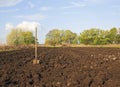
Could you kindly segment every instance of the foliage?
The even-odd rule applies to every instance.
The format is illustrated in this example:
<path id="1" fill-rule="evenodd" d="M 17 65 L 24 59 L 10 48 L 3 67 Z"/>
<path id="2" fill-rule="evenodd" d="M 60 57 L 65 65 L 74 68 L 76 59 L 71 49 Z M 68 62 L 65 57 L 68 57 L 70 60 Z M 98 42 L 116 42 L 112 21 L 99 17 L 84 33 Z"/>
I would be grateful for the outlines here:
<path id="1" fill-rule="evenodd" d="M 64 42 L 70 44 L 72 44 L 74 41 L 77 35 L 78 34 L 71 32 L 73 31 L 67 30 L 66 30 L 64 34 L 65 34 Z"/>
<path id="2" fill-rule="evenodd" d="M 83 31 L 80 35 L 80 43 L 93 45 L 94 44 L 99 44 L 101 42 L 102 38 L 105 38 L 103 37 L 104 35 L 104 34 L 102 30 L 94 28 L 91 28 L 93 29 Z M 102 36 L 102 34 L 103 34 L 103 35 Z"/>
<path id="3" fill-rule="evenodd" d="M 52 45 L 59 44 L 61 40 L 60 34 L 61 36 L 60 30 L 55 29 L 53 30 L 48 32 L 48 34 L 46 36 L 46 42 L 44 43 Z"/>
<path id="4" fill-rule="evenodd" d="M 55 29 L 50 31 L 49 31 L 46 36 L 45 43 L 45 44 L 54 45 L 59 45 L 64 43 L 71 44 L 76 42 L 74 41 L 77 35 L 77 34 L 72 32 L 69 30 L 64 31 L 62 30 Z"/>
<path id="5" fill-rule="evenodd" d="M 35 39 L 32 32 L 28 31 L 24 31 L 20 29 L 12 29 L 10 33 L 8 34 L 7 39 L 7 44 L 10 45 L 23 45 L 34 44 L 35 40 L 33 39 Z"/>
<path id="6" fill-rule="evenodd" d="M 109 30 L 104 30 L 92 28 L 92 29 L 87 30 L 83 31 L 80 35 L 80 40 L 82 44 L 98 45 L 113 44 L 119 43 L 119 35 L 117 35 L 117 29 L 115 28 L 113 28 Z"/>
<path id="7" fill-rule="evenodd" d="M 116 41 L 117 29 L 116 28 L 112 28 L 111 30 L 110 28 L 109 35 L 108 33 L 107 38 L 111 39 L 110 40 L 110 44 L 112 44 L 116 43 Z"/>
<path id="8" fill-rule="evenodd" d="M 120 44 L 120 34 L 117 34 L 116 37 L 116 44 Z"/>
<path id="9" fill-rule="evenodd" d="M 69 30 L 65 30 L 64 32 L 64 30 L 60 30 L 56 29 L 52 30 L 47 33 L 45 43 L 51 45 L 67 44 L 79 44 L 94 45 L 100 45 L 115 44 L 120 44 L 120 34 L 118 34 L 118 32 L 117 28 L 113 28 L 109 30 L 105 30 L 94 28 L 90 28 L 92 29 L 85 30 L 78 35 Z"/>

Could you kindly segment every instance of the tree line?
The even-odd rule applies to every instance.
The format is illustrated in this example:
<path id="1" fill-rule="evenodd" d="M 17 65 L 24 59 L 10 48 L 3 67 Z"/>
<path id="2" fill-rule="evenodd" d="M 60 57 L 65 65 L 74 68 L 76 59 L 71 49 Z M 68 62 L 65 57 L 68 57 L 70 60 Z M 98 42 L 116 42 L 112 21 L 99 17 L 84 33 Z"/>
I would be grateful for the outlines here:
<path id="1" fill-rule="evenodd" d="M 74 44 L 79 45 L 77 44 L 93 45 L 99 45 L 116 44 L 120 44 L 120 29 L 114 28 L 108 30 L 104 30 L 95 28 L 91 28 L 91 29 L 84 30 L 84 31 L 78 34 L 73 32 L 70 30 L 65 30 L 55 29 L 51 30 L 46 34 L 45 43 L 45 44 L 50 45 L 54 45 L 52 46 L 59 45 L 70 44 Z M 7 39 L 6 40 L 8 41 L 6 41 L 8 45 L 25 45 L 34 44 L 35 42 L 35 38 L 32 32 L 30 31 L 25 31 L 22 29 L 18 29 L 14 28 L 16 29 L 12 29 L 10 33 L 7 35 Z"/>
<path id="2" fill-rule="evenodd" d="M 73 32 L 69 30 L 64 30 L 54 29 L 49 31 L 46 36 L 45 40 L 45 44 L 51 45 L 55 45 L 70 44 L 78 44 L 93 45 L 100 45 L 115 44 L 120 44 L 120 30 L 116 29 L 118 28 L 113 28 L 109 30 L 103 30 L 95 28 L 93 28 L 85 30 L 79 34 Z"/>

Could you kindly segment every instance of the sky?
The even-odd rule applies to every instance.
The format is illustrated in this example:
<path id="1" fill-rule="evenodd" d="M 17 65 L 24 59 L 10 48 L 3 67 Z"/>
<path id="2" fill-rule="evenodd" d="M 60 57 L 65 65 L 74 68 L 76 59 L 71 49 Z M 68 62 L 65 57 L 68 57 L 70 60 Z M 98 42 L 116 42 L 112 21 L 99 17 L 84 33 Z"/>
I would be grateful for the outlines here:
<path id="1" fill-rule="evenodd" d="M 77 33 L 78 34 L 86 29 L 94 28 L 105 29 L 110 29 L 113 27 L 119 28 L 120 26 L 120 0 L 0 0 L 0 43 L 5 43 L 6 41 L 6 37 L 13 27 L 14 28 L 18 28 L 18 27 L 32 31 L 34 34 L 35 27 L 38 27 L 38 37 L 39 43 L 43 44 L 45 40 L 45 36 L 48 32 L 49 31 L 53 29 L 60 29 L 65 30 L 69 29 L 73 32 Z"/>

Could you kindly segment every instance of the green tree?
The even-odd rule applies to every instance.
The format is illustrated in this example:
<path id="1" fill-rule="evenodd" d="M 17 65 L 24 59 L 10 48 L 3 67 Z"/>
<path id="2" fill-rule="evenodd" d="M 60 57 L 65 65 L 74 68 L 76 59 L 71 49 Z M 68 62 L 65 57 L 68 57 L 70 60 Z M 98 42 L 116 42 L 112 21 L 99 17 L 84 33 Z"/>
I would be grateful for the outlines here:
<path id="1" fill-rule="evenodd" d="M 95 36 L 99 34 L 99 30 L 94 28 L 93 28 L 89 30 L 84 30 L 80 35 L 80 43 L 87 44 L 93 44 L 97 41 L 94 42 L 95 38 L 98 38 Z"/>
<path id="2" fill-rule="evenodd" d="M 78 40 L 74 40 L 78 38 L 76 38 L 77 36 L 77 34 L 72 32 L 69 30 L 63 31 L 65 30 L 52 29 L 54 30 L 49 31 L 46 36 L 45 43 L 46 44 L 52 45 L 56 45 L 65 44 L 63 43 L 72 44 L 78 42 L 77 41 Z M 76 42 L 75 42 L 75 41 L 76 41 Z"/>
<path id="3" fill-rule="evenodd" d="M 46 44 L 53 45 L 57 45 L 61 44 L 62 39 L 61 35 L 61 31 L 57 29 L 56 29 L 49 31 L 46 36 L 45 43 Z"/>
<path id="4" fill-rule="evenodd" d="M 117 34 L 116 37 L 116 44 L 120 44 L 120 34 Z"/>
<path id="5" fill-rule="evenodd" d="M 10 45 L 23 45 L 34 44 L 35 40 L 34 38 L 35 38 L 33 35 L 33 33 L 29 31 L 24 31 L 21 29 L 12 29 L 11 31 L 7 36 L 7 44 Z"/>
<path id="6" fill-rule="evenodd" d="M 110 40 L 110 44 L 115 44 L 116 42 L 117 30 L 117 28 L 114 28 L 110 29 L 110 30 L 108 34 L 107 33 L 107 38 L 111 39 Z"/>
<path id="7" fill-rule="evenodd" d="M 107 36 L 109 33 L 109 31 L 102 30 L 98 30 L 98 36 L 97 34 L 95 40 L 94 38 L 94 43 L 92 44 L 97 45 L 103 45 L 111 43 L 110 42 L 110 38 L 107 37 Z"/>
<path id="8" fill-rule="evenodd" d="M 100 45 L 109 44 L 110 42 L 110 38 L 108 37 L 107 36 L 109 32 L 107 31 L 94 28 L 91 29 L 83 31 L 80 35 L 80 43 L 85 44 L 96 45 Z"/>
<path id="9" fill-rule="evenodd" d="M 67 30 L 66 30 L 64 34 L 65 37 L 64 40 L 65 43 L 72 44 L 76 38 L 77 36 L 77 34 L 72 32 L 73 31 Z"/>
<path id="10" fill-rule="evenodd" d="M 76 33 L 74 40 L 72 40 L 72 44 L 79 44 L 79 37 Z"/>
<path id="11" fill-rule="evenodd" d="M 21 39 L 23 39 L 23 44 L 27 45 L 32 44 L 34 44 L 35 40 L 35 39 L 32 32 L 26 31 L 28 32 L 22 32 L 20 36 Z"/>

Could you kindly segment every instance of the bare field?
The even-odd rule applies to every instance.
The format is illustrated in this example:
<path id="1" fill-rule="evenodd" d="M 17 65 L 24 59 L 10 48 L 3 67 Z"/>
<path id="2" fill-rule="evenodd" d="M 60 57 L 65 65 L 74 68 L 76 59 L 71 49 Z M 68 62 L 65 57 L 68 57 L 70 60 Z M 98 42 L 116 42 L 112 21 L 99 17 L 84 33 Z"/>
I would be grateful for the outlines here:
<path id="1" fill-rule="evenodd" d="M 32 65 L 32 61 L 34 57 L 34 50 L 33 48 L 14 51 L 0 52 L 0 87 L 120 87 L 120 48 L 111 48 L 83 47 L 79 47 L 75 48 L 71 47 L 57 48 L 39 47 L 38 50 L 38 59 L 40 60 L 40 64 L 36 65 Z"/>

